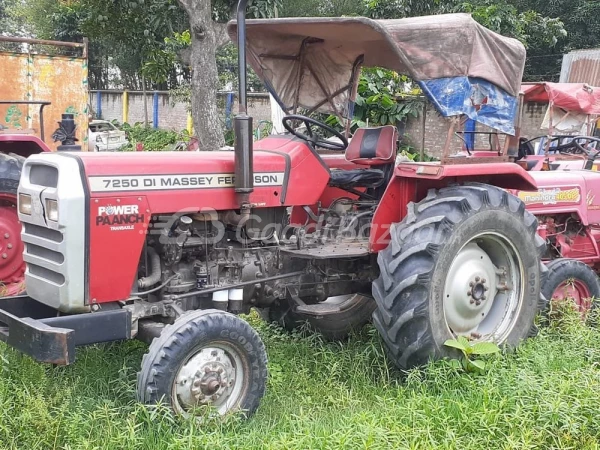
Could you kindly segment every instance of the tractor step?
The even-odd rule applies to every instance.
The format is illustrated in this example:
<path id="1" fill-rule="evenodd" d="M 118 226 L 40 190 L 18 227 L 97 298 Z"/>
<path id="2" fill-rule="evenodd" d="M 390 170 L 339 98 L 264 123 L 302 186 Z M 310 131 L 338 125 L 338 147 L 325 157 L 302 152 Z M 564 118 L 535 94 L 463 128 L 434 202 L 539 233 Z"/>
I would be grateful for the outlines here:
<path id="1" fill-rule="evenodd" d="M 321 316 L 337 314 L 355 307 L 360 303 L 372 301 L 372 297 L 358 294 L 353 295 L 345 295 L 337 297 L 333 297 L 324 302 L 313 304 L 305 304 L 297 306 L 295 312 L 299 314 L 314 316 Z M 339 302 L 335 300 L 339 298 Z"/>
<path id="2" fill-rule="evenodd" d="M 293 258 L 308 259 L 326 259 L 353 258 L 365 256 L 369 255 L 369 244 L 368 240 L 360 240 L 362 241 L 344 242 L 339 242 L 321 245 L 315 247 L 298 249 L 290 248 L 282 248 L 281 251 L 282 252 Z"/>

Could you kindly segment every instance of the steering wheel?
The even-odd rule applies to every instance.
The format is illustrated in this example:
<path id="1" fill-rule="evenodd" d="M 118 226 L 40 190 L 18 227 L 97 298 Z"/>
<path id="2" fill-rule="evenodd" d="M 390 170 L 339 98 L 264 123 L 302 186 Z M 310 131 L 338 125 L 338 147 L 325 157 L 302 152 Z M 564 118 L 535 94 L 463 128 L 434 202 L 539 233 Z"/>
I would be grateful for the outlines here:
<path id="1" fill-rule="evenodd" d="M 348 141 L 346 137 L 336 130 L 326 124 L 306 116 L 300 115 L 288 115 L 282 118 L 282 123 L 285 129 L 293 135 L 312 144 L 313 146 L 331 150 L 344 151 L 348 145 Z M 311 125 L 322 129 L 341 140 L 340 142 L 329 141 L 313 132 Z M 290 123 L 295 120 L 302 121 L 306 127 L 308 135 L 301 133 L 293 128 Z"/>
<path id="2" fill-rule="evenodd" d="M 593 142 L 600 143 L 600 138 L 594 137 L 582 136 L 578 136 L 580 137 L 576 137 L 572 140 L 578 152 L 564 152 L 567 153 L 580 153 L 584 154 L 589 158 L 594 159 L 600 154 L 600 150 L 592 149 L 588 149 L 582 145 L 579 141 L 584 140 L 589 142 Z"/>

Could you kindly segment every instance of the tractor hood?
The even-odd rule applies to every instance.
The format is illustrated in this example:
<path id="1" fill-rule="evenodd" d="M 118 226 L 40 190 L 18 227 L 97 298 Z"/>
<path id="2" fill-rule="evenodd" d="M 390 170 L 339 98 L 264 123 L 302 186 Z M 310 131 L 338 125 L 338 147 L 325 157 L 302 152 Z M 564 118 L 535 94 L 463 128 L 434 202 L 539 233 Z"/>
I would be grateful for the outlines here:
<path id="1" fill-rule="evenodd" d="M 360 66 L 383 67 L 409 76 L 416 81 L 441 114 L 445 116 L 464 114 L 475 120 L 505 132 L 513 133 L 517 102 L 525 61 L 525 47 L 516 40 L 501 36 L 480 25 L 468 14 L 450 14 L 414 18 L 387 20 L 374 20 L 360 17 L 344 18 L 300 18 L 257 20 L 247 20 L 247 50 L 249 63 L 286 112 L 291 112 L 301 108 L 333 114 L 347 118 L 352 116 L 353 104 Z M 229 35 L 235 41 L 237 37 L 237 22 L 230 22 L 228 26 Z"/>
<path id="2" fill-rule="evenodd" d="M 91 198 L 134 196 L 143 196 L 147 197 L 153 213 L 173 212 L 188 208 L 213 208 L 217 210 L 238 209 L 239 205 L 234 195 L 235 173 L 234 151 L 216 151 L 212 152 L 79 152 L 75 153 L 61 152 L 36 156 L 31 165 L 55 166 L 58 170 L 59 178 L 66 177 L 75 178 L 77 174 L 65 173 L 66 161 L 76 159 L 81 169 L 81 177 Z M 274 207 L 316 203 L 329 180 L 329 170 L 323 161 L 302 141 L 283 136 L 266 138 L 256 143 L 253 160 L 254 168 L 253 179 L 255 190 L 250 196 L 250 202 L 258 207 Z M 309 174 L 311 183 L 306 183 Z"/>

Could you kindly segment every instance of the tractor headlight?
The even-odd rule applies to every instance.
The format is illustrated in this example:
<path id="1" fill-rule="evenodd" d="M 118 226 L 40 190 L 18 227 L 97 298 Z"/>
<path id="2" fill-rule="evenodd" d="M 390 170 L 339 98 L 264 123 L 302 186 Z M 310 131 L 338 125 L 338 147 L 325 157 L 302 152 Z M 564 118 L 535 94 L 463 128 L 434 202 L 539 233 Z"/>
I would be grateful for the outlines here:
<path id="1" fill-rule="evenodd" d="M 32 199 L 30 195 L 29 194 L 19 193 L 18 201 L 18 205 L 19 211 L 22 214 L 31 215 L 32 213 Z"/>
<path id="2" fill-rule="evenodd" d="M 46 198 L 45 203 L 46 209 L 45 207 L 46 217 L 47 219 L 56 222 L 58 222 L 58 204 L 56 200 L 51 199 L 47 199 Z"/>

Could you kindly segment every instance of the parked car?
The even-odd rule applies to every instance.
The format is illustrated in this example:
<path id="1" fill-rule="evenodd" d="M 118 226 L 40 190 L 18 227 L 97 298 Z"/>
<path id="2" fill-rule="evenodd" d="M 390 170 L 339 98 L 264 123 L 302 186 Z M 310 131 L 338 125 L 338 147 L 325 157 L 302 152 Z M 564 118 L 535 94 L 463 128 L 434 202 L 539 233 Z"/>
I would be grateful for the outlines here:
<path id="1" fill-rule="evenodd" d="M 124 131 L 117 129 L 111 122 L 103 120 L 94 120 L 89 123 L 89 136 L 88 141 L 89 151 L 115 151 L 127 145 L 129 142 Z"/>

